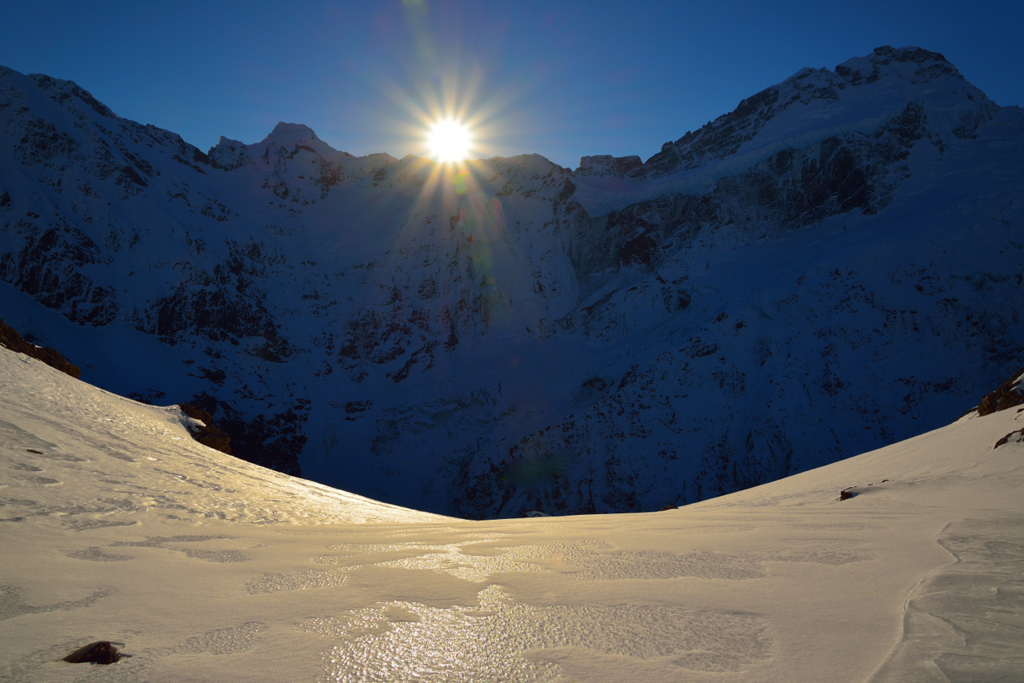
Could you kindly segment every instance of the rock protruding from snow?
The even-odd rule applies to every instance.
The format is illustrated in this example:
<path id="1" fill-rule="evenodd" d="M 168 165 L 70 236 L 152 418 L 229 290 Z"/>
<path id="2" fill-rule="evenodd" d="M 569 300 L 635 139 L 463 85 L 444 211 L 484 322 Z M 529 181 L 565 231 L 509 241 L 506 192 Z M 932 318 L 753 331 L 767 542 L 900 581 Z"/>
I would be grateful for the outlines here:
<path id="1" fill-rule="evenodd" d="M 23 354 L 40 361 L 77 379 L 81 376 L 80 368 L 71 363 L 60 353 L 53 348 L 37 346 L 24 340 L 18 332 L 0 320 L 0 346 L 8 349 L 17 353 Z"/>
<path id="2" fill-rule="evenodd" d="M 640 157 L 635 155 L 622 157 L 615 157 L 611 155 L 582 156 L 576 173 L 582 175 L 608 175 L 623 177 L 635 170 L 642 167 L 643 163 Z"/>
<path id="3" fill-rule="evenodd" d="M 92 663 L 104 665 L 112 664 L 118 662 L 122 657 L 117 647 L 108 641 L 97 641 L 84 646 L 76 650 L 63 658 L 63 661 L 70 663 Z"/>
<path id="4" fill-rule="evenodd" d="M 976 409 L 979 416 L 984 416 L 1020 405 L 1024 403 L 1024 368 L 1021 368 L 1010 378 L 1004 382 L 992 392 L 983 398 Z"/>
<path id="5" fill-rule="evenodd" d="M 852 58 L 836 67 L 835 72 L 853 86 L 873 83 L 883 78 L 904 80 L 914 84 L 928 83 L 942 76 L 953 76 L 962 78 L 956 68 L 943 55 L 916 47 L 907 47 L 896 49 L 889 46 L 883 46 L 875 49 L 869 56 Z"/>
<path id="6" fill-rule="evenodd" d="M 208 156 L 222 167 L 229 170 L 237 168 L 243 164 L 248 157 L 245 153 L 246 147 L 245 143 L 235 140 L 220 136 L 216 145 L 209 150 Z"/>

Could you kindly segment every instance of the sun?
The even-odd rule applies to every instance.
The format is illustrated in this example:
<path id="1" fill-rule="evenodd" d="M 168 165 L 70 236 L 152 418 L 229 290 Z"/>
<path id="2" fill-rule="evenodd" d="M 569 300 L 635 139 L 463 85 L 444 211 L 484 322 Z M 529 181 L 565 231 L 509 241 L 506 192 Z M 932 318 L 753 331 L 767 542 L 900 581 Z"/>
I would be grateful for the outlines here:
<path id="1" fill-rule="evenodd" d="M 428 131 L 427 142 L 431 155 L 437 162 L 460 162 L 465 160 L 469 154 L 473 144 L 472 135 L 469 128 L 466 124 L 451 118 L 435 120 Z"/>

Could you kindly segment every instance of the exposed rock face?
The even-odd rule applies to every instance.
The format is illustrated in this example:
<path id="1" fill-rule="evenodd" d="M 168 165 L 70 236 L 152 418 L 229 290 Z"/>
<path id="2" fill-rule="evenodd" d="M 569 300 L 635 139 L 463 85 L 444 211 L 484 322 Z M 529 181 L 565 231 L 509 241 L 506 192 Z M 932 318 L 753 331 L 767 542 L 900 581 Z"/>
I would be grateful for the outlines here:
<path id="1" fill-rule="evenodd" d="M 1024 429 L 1011 432 L 1000 439 L 995 443 L 994 448 L 998 448 L 1009 443 L 1019 443 L 1024 442 Z"/>
<path id="2" fill-rule="evenodd" d="M 195 440 L 202 444 L 230 455 L 232 453 L 230 445 L 230 437 L 221 429 L 213 423 L 210 413 L 192 404 L 186 403 L 178 405 L 182 412 L 189 417 L 202 422 L 202 426 L 190 427 L 189 430 Z"/>
<path id="3" fill-rule="evenodd" d="M 922 105 L 911 101 L 902 112 L 866 135 L 854 134 L 825 138 L 804 149 L 785 148 L 750 166 L 748 170 L 717 180 L 709 191 L 699 194 L 667 193 L 593 219 L 579 210 L 573 222 L 576 266 L 583 276 L 634 263 L 647 268 L 666 255 L 658 253 L 661 245 L 674 236 L 671 246 L 677 248 L 680 242 L 692 241 L 701 230 L 722 225 L 768 225 L 775 229 L 790 230 L 808 226 L 833 216 L 859 210 L 862 214 L 873 215 L 888 205 L 897 186 L 909 175 L 908 158 L 915 143 L 928 135 Z"/>
<path id="4" fill-rule="evenodd" d="M 1024 405 L 1024 367 L 1022 367 L 990 393 L 985 395 L 973 411 L 978 416 L 985 416 L 997 412 Z M 994 449 L 1009 444 L 1024 442 L 1024 428 L 1010 432 L 994 443 Z M 1018 412 L 1024 411 L 1024 408 L 1019 408 Z"/>
<path id="5" fill-rule="evenodd" d="M 986 395 L 977 406 L 977 412 L 979 416 L 983 416 L 1024 404 L 1024 387 L 1021 386 L 1024 381 L 1024 367 L 1022 367 L 992 392 Z"/>
<path id="6" fill-rule="evenodd" d="M 18 332 L 0 320 L 0 345 L 12 351 L 23 354 L 41 361 L 46 364 L 77 379 L 81 377 L 81 370 L 70 362 L 56 350 L 48 347 L 40 347 L 25 341 Z"/>
<path id="7" fill-rule="evenodd" d="M 169 132 L 121 119 L 73 83 L 0 69 L 0 312 L 21 330 L 73 354 L 89 382 L 147 401 L 179 396 L 213 417 L 239 457 L 391 502 L 463 516 L 656 510 L 667 501 L 692 502 L 840 459 L 943 424 L 1019 363 L 1024 335 L 1024 256 L 1019 237 L 1024 227 L 1024 114 L 992 102 L 937 54 L 914 48 L 882 48 L 830 70 L 805 69 L 642 161 L 637 157 L 586 156 L 573 172 L 536 155 L 480 161 L 463 176 L 446 175 L 426 160 L 380 154 L 359 158 L 334 150 L 303 125 L 280 123 L 264 141 L 249 145 L 223 138 L 206 155 Z"/>
<path id="8" fill-rule="evenodd" d="M 616 157 L 609 155 L 583 156 L 576 173 L 582 175 L 606 175 L 623 177 L 633 171 L 642 167 L 643 163 L 639 156 Z"/>

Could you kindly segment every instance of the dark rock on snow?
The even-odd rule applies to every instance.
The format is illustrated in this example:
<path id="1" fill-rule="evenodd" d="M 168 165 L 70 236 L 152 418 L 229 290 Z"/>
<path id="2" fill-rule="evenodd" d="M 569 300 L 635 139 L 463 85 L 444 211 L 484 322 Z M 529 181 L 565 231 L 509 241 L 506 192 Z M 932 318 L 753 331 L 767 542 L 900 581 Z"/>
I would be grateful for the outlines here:
<path id="1" fill-rule="evenodd" d="M 63 661 L 71 663 L 91 663 L 107 665 L 117 662 L 123 657 L 117 647 L 108 641 L 98 641 L 84 646 L 63 658 Z"/>
<path id="2" fill-rule="evenodd" d="M 54 349 L 49 347 L 41 347 L 25 341 L 18 332 L 0 320 L 0 344 L 12 351 L 23 354 L 41 361 L 52 367 L 77 379 L 81 377 L 81 369 L 68 361 L 64 356 Z"/>

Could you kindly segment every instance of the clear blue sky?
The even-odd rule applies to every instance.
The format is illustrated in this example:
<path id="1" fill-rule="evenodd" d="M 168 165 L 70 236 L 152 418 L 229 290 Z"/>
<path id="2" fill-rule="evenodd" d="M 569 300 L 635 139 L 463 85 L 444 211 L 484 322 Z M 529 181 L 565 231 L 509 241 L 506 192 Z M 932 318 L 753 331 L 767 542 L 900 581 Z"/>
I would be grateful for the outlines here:
<path id="1" fill-rule="evenodd" d="M 264 138 L 278 121 L 308 124 L 331 146 L 359 155 L 382 151 L 401 157 L 408 153 L 424 154 L 419 117 L 446 104 L 459 107 L 480 124 L 480 157 L 537 152 L 564 166 L 576 167 L 582 154 L 653 155 L 663 144 L 734 108 L 740 100 L 807 67 L 831 67 L 882 45 L 915 45 L 941 53 L 1000 105 L 1024 105 L 1024 2 L 867 1 L 838 5 L 823 2 L 683 1 L 382 0 L 328 1 L 81 2 L 16 0 L 4 6 L 0 28 L 0 63 L 25 73 L 42 73 L 76 82 L 124 117 L 172 130 L 205 151 L 222 135 L 251 144 Z"/>

